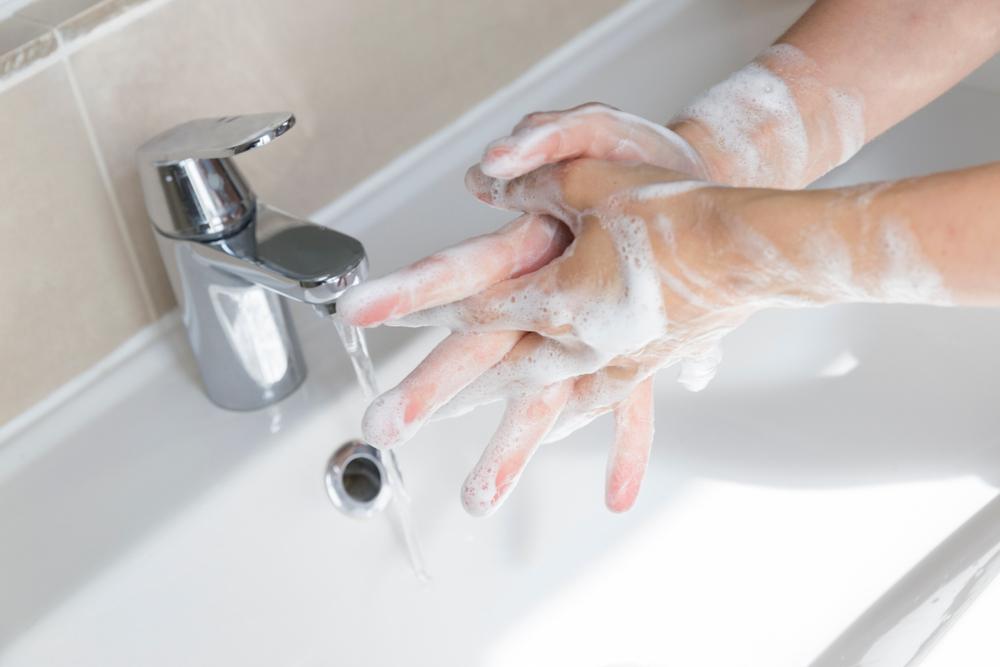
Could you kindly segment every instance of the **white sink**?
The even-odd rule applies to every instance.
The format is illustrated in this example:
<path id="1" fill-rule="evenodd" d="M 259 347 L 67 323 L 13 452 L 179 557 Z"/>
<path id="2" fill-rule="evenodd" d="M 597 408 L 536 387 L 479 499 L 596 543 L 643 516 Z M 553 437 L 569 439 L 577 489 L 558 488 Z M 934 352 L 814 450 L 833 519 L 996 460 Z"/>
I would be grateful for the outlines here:
<path id="1" fill-rule="evenodd" d="M 472 519 L 461 511 L 457 491 L 500 415 L 494 408 L 430 426 L 400 452 L 431 582 L 417 582 L 387 516 L 359 522 L 337 513 L 325 495 L 322 472 L 332 450 L 357 435 L 362 402 L 332 328 L 306 311 L 297 312 L 311 373 L 303 389 L 273 409 L 237 414 L 213 407 L 200 391 L 190 354 L 177 325 L 50 414 L 0 444 L 0 665 L 91 665 L 602 666 L 644 665 L 805 667 L 930 550 L 996 495 L 999 479 L 1000 311 L 861 306 L 761 314 L 731 337 L 719 378 L 703 394 L 685 394 L 666 372 L 658 385 L 657 434 L 651 469 L 636 509 L 619 517 L 603 508 L 603 475 L 611 425 L 601 422 L 539 453 L 511 500 L 491 519 Z M 686 99 L 750 57 L 798 14 L 802 2 L 637 2 L 443 135 L 402 162 L 320 215 L 365 241 L 376 275 L 461 238 L 493 228 L 509 216 L 484 208 L 463 192 L 461 175 L 482 145 L 534 108 L 559 108 L 594 99 L 661 119 Z M 907 175 L 979 162 L 1000 156 L 1000 95 L 962 86 L 870 146 L 827 182 L 843 183 Z M 993 586 L 924 664 L 997 665 L 1000 646 L 979 609 L 1000 610 L 1000 586 Z M 399 380 L 440 337 L 440 332 L 374 331 L 371 343 L 384 386 Z"/>

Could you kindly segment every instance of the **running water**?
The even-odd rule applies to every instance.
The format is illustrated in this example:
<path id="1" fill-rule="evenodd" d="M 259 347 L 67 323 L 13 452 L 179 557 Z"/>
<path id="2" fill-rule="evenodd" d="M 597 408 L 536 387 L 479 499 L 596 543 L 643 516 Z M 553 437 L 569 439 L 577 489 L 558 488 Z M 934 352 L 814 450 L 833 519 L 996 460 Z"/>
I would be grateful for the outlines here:
<path id="1" fill-rule="evenodd" d="M 428 581 L 429 579 L 413 526 L 411 507 L 411 499 L 404 486 L 396 454 L 392 451 L 382 452 L 389 485 L 393 494 L 391 504 L 393 508 L 408 551 L 412 567 L 419 580 Z M 339 316 L 334 316 L 332 320 L 345 350 L 349 357 L 359 384 L 366 399 L 371 402 L 378 394 L 377 383 L 363 330 L 357 327 L 346 324 Z"/>

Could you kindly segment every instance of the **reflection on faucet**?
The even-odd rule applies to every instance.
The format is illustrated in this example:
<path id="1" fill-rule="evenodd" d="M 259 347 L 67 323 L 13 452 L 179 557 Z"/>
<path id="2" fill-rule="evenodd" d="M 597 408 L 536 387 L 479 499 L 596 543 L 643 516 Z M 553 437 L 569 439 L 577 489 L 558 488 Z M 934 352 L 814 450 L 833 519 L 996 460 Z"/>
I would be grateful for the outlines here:
<path id="1" fill-rule="evenodd" d="M 217 318 L 233 350 L 240 358 L 242 366 L 259 386 L 272 387 L 287 374 L 289 363 L 281 333 L 287 323 L 276 319 L 285 315 L 280 309 L 273 309 L 266 293 L 258 289 L 217 285 L 210 285 L 208 289 L 210 299 Z"/>

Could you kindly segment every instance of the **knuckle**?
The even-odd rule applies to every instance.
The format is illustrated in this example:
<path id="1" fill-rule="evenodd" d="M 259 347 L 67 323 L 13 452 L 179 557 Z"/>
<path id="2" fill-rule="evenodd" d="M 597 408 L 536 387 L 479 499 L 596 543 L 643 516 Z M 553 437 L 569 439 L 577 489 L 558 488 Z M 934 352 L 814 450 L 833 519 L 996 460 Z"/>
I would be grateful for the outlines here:
<path id="1" fill-rule="evenodd" d="M 572 111 L 584 113 L 603 113 L 613 111 L 614 108 L 604 103 L 596 101 L 591 101 L 575 107 Z"/>
<path id="2" fill-rule="evenodd" d="M 516 127 L 524 127 L 528 128 L 535 127 L 550 120 L 553 115 L 559 112 L 536 111 L 525 115 L 522 118 Z"/>

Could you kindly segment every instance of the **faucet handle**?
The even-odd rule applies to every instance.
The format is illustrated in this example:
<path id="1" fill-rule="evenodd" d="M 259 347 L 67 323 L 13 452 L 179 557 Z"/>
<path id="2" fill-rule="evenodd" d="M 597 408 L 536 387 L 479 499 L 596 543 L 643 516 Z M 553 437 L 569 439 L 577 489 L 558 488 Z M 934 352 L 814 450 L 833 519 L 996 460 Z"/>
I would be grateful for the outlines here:
<path id="1" fill-rule="evenodd" d="M 248 115 L 195 119 L 176 126 L 154 137 L 139 148 L 140 159 L 159 165 L 190 159 L 217 159 L 226 158 L 266 144 L 283 134 L 295 125 L 295 116 L 289 112 L 272 112 Z"/>
<path id="2" fill-rule="evenodd" d="M 241 230 L 253 216 L 257 198 L 230 157 L 246 151 L 264 145 L 283 134 L 295 124 L 295 116 L 289 112 L 274 112 L 239 116 L 196 119 L 171 128 L 146 142 L 137 151 L 138 168 L 150 218 L 159 232 L 174 238 L 202 241 L 218 240 Z"/>

